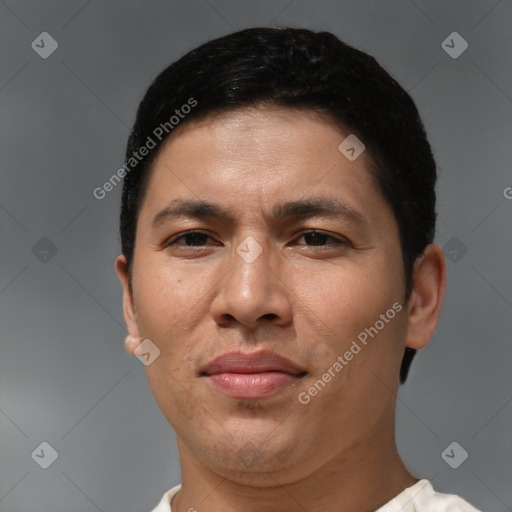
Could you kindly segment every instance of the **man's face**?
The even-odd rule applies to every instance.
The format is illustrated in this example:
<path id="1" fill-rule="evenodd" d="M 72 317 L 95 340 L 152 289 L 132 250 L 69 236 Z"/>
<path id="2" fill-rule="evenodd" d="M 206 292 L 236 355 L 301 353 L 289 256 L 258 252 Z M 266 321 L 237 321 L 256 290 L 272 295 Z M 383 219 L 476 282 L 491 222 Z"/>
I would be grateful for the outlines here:
<path id="1" fill-rule="evenodd" d="M 138 222 L 133 268 L 133 318 L 126 319 L 131 335 L 151 340 L 161 353 L 145 370 L 157 404 L 176 432 L 181 452 L 219 473 L 234 475 L 282 470 L 286 478 L 313 472 L 335 456 L 341 457 L 362 443 L 375 442 L 391 434 L 399 369 L 407 330 L 407 315 L 403 297 L 403 265 L 397 224 L 390 207 L 378 191 L 369 172 L 369 156 L 366 151 L 352 162 L 337 148 L 348 135 L 305 111 L 245 109 L 184 126 L 169 139 L 157 156 Z M 241 376 L 229 371 L 215 378 L 202 372 L 213 359 L 228 352 L 255 353 L 265 349 L 290 359 L 302 373 L 278 371 Z M 231 219 L 206 216 L 160 216 L 160 222 L 153 226 L 154 217 L 167 206 L 178 207 L 181 201 L 205 201 L 230 214 Z M 278 206 L 321 199 L 335 200 L 361 215 L 308 213 L 307 207 L 275 218 Z M 201 233 L 178 239 L 174 245 L 165 245 L 193 229 Z"/>

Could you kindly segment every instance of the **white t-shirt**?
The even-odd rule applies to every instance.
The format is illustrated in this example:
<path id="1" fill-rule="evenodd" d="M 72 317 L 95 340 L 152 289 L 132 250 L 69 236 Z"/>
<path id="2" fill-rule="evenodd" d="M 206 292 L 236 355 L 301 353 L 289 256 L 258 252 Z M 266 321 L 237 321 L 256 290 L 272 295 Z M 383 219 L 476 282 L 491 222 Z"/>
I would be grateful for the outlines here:
<path id="1" fill-rule="evenodd" d="M 475 508 L 457 495 L 447 494 L 436 492 L 428 479 L 421 479 L 417 483 L 403 491 L 389 502 L 378 509 L 376 512 L 481 512 Z M 170 503 L 173 497 L 177 494 L 181 487 L 181 483 L 166 492 L 157 506 L 152 512 L 171 512 Z"/>

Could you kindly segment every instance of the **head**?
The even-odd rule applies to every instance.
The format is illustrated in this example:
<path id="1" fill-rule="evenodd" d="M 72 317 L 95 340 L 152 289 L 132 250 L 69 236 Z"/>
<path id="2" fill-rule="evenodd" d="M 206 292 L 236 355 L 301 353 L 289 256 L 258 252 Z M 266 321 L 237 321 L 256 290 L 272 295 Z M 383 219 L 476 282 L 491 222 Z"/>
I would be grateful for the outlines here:
<path id="1" fill-rule="evenodd" d="M 213 40 L 186 54 L 159 74 L 142 99 L 127 147 L 120 224 L 122 252 L 115 265 L 124 287 L 124 311 L 129 333 L 136 339 L 151 339 L 161 354 L 146 370 L 155 399 L 188 450 L 203 454 L 205 461 L 214 461 L 234 441 L 244 447 L 248 440 L 261 456 L 260 470 L 268 470 L 272 464 L 292 465 L 303 457 L 311 457 L 307 443 L 291 457 L 287 448 L 312 436 L 328 438 L 343 429 L 347 446 L 385 422 L 391 424 L 394 411 L 394 390 L 405 381 L 414 352 L 428 343 L 438 322 L 445 282 L 444 258 L 434 243 L 436 166 L 421 119 L 411 98 L 374 58 L 342 42 L 330 33 L 288 28 L 252 28 Z M 291 387 L 263 400 L 236 400 L 215 392 L 206 382 L 202 370 L 211 359 L 229 350 L 248 351 L 265 348 L 294 360 L 304 374 Z M 362 152 L 354 159 L 339 145 L 348 137 Z M 202 444 L 206 438 L 218 440 L 206 455 Z"/>

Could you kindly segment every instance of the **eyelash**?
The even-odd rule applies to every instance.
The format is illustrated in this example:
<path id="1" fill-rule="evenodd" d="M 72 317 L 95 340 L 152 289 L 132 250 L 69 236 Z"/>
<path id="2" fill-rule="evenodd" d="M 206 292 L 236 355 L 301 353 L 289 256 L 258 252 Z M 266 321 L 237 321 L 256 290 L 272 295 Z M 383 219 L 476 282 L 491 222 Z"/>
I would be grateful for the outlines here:
<path id="1" fill-rule="evenodd" d="M 179 240 L 184 239 L 187 235 L 197 234 L 206 236 L 208 238 L 212 238 L 208 235 L 200 231 L 191 230 L 183 233 L 177 236 L 170 239 L 164 243 L 164 248 L 176 245 Z M 301 233 L 299 238 L 309 234 L 317 234 L 334 240 L 336 245 L 348 245 L 348 241 L 336 238 L 334 236 L 319 230 L 306 230 Z M 201 248 L 206 246 L 203 245 L 195 246 L 191 245 L 186 245 L 181 247 L 190 248 L 197 247 Z M 319 248 L 326 247 L 327 243 L 326 245 L 310 245 L 313 247 Z"/>

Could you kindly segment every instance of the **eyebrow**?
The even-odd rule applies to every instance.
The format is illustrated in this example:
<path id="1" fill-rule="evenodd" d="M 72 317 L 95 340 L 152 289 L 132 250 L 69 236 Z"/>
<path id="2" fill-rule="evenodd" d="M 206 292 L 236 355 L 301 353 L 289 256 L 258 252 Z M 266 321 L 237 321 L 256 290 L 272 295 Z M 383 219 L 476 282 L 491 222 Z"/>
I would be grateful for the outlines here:
<path id="1" fill-rule="evenodd" d="M 292 218 L 302 219 L 315 216 L 342 217 L 362 227 L 369 228 L 369 223 L 366 217 L 360 212 L 354 209 L 338 198 L 326 197 L 320 197 L 288 202 L 274 206 L 271 215 L 264 215 L 267 220 L 282 221 Z M 217 220 L 230 225 L 236 224 L 236 220 L 232 213 L 217 204 L 201 200 L 194 200 L 174 199 L 163 209 L 154 216 L 152 223 L 153 229 L 157 228 L 167 220 L 182 217 L 188 217 L 200 220 L 210 219 Z"/>

